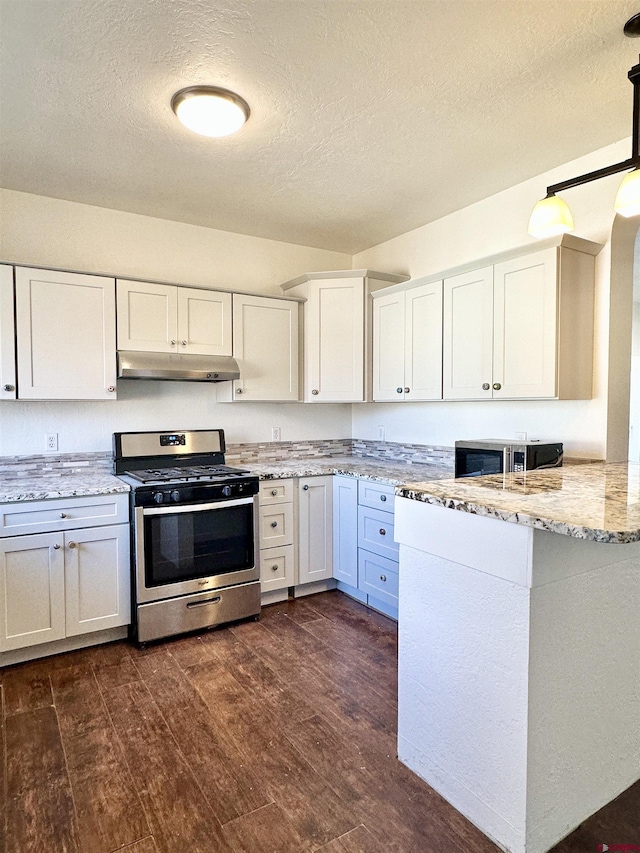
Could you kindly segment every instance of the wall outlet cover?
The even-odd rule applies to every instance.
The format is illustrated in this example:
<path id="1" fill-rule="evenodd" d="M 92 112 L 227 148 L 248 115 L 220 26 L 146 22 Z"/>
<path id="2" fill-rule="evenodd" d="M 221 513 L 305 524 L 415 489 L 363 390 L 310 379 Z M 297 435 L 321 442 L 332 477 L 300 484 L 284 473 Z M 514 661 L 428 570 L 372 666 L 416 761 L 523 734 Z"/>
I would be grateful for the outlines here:
<path id="1" fill-rule="evenodd" d="M 58 433 L 49 433 L 45 435 L 45 450 L 50 452 L 58 450 Z"/>
<path id="2" fill-rule="evenodd" d="M 271 432 L 271 440 L 273 441 L 277 441 L 277 442 L 281 441 L 281 428 L 279 427 L 272 427 Z"/>

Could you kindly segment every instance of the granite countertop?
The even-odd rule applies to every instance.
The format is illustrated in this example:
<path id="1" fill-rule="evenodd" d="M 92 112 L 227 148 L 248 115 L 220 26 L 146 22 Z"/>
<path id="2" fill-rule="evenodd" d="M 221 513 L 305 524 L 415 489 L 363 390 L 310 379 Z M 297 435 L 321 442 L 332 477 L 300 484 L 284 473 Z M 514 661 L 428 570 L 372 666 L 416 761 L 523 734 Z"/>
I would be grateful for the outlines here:
<path id="1" fill-rule="evenodd" d="M 636 463 L 592 463 L 583 465 L 567 465 L 561 468 L 519 474 L 495 475 L 473 478 L 442 480 L 438 482 L 407 481 L 395 490 L 396 495 L 414 500 L 593 541 L 618 544 L 640 541 L 640 465 Z"/>
<path id="2" fill-rule="evenodd" d="M 87 496 L 92 495 L 105 495 L 129 492 L 129 486 L 118 478 L 105 472 L 89 471 L 48 474 L 3 479 L 0 485 L 0 503 L 7 503 Z"/>
<path id="3" fill-rule="evenodd" d="M 432 464 L 412 463 L 395 460 L 389 462 L 371 457 L 350 456 L 344 455 L 267 462 L 234 460 L 234 466 L 248 468 L 262 480 L 267 480 L 322 475 L 341 475 L 374 481 L 394 486 L 416 480 L 434 480 L 452 477 L 452 468 Z"/>

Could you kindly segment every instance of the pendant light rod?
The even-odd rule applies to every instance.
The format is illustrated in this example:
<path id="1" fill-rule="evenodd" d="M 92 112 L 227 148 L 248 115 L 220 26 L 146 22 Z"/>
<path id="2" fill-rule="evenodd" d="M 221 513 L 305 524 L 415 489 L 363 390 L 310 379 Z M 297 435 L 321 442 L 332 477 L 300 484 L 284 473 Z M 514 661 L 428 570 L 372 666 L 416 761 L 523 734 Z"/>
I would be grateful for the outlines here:
<path id="1" fill-rule="evenodd" d="M 547 187 L 547 197 L 568 189 L 628 170 L 640 167 L 640 63 L 630 69 L 628 76 L 634 88 L 633 111 L 632 146 L 632 157 L 621 162 Z"/>

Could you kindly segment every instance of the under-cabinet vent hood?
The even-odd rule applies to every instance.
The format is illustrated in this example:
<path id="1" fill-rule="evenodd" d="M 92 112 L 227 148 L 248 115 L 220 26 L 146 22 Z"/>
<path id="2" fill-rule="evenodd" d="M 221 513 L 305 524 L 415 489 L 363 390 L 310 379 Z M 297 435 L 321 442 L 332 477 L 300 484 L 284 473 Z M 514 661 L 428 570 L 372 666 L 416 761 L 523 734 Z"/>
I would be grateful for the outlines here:
<path id="1" fill-rule="evenodd" d="M 240 379 L 240 370 L 237 361 L 229 356 L 215 356 L 174 353 L 140 352 L 136 351 L 118 351 L 118 378 L 187 381 L 219 382 Z"/>

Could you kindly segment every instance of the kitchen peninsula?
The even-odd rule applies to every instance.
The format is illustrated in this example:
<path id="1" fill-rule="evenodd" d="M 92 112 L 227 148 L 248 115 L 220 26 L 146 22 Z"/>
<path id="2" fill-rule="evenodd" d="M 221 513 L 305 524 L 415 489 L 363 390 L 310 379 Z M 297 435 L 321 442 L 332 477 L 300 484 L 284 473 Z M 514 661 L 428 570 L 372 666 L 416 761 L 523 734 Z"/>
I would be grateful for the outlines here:
<path id="1" fill-rule="evenodd" d="M 594 463 L 538 472 L 410 484 L 396 488 L 396 538 L 400 543 L 398 751 L 401 759 L 502 847 L 514 853 L 542 853 L 638 779 L 640 762 L 640 469 L 638 465 Z"/>

